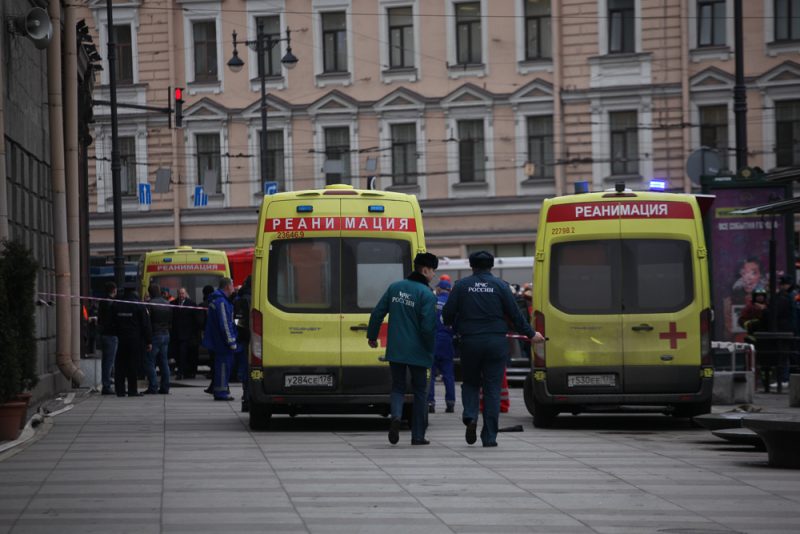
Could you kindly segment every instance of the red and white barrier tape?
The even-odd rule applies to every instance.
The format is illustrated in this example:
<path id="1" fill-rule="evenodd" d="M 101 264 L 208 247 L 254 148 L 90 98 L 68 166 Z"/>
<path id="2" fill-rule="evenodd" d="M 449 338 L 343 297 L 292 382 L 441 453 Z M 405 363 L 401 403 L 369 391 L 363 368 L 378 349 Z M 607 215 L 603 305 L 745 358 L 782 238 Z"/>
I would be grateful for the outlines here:
<path id="1" fill-rule="evenodd" d="M 160 303 L 153 303 L 145 301 L 130 301 L 122 299 L 116 299 L 96 297 L 82 296 L 69 295 L 45 292 L 39 292 L 37 295 L 60 298 L 67 298 L 80 300 L 114 302 L 122 302 L 148 306 L 161 306 L 173 308 L 179 308 L 189 310 L 200 310 L 207 311 L 207 308 L 199 306 L 183 306 L 171 303 L 164 304 Z"/>

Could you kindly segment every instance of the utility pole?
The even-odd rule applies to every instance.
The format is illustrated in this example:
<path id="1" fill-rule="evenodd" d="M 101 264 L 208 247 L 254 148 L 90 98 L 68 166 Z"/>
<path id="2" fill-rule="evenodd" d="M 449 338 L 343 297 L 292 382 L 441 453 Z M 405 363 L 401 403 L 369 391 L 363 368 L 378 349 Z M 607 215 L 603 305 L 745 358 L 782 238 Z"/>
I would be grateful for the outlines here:
<path id="1" fill-rule="evenodd" d="M 120 289 L 124 285 L 125 273 L 123 247 L 122 220 L 121 177 L 121 167 L 119 154 L 116 79 L 116 45 L 114 41 L 113 11 L 112 0 L 106 0 L 107 10 L 108 45 L 109 88 L 112 138 L 111 159 L 113 210 L 114 267 L 115 282 Z"/>
<path id="2" fill-rule="evenodd" d="M 747 129 L 746 121 L 747 105 L 746 89 L 744 81 L 743 21 L 743 13 L 742 0 L 734 0 L 734 27 L 735 49 L 735 73 L 734 100 L 736 147 L 736 160 L 737 172 L 748 166 Z"/>

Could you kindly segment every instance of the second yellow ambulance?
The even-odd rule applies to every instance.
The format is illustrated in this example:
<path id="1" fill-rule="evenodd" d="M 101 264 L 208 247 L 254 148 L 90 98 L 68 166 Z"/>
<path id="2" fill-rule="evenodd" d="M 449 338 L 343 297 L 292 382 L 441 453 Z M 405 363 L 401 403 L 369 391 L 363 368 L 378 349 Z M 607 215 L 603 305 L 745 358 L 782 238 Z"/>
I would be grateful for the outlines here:
<path id="1" fill-rule="evenodd" d="M 410 274 L 414 255 L 425 250 L 421 213 L 416 197 L 398 193 L 356 189 L 346 185 L 332 185 L 320 190 L 283 193 L 265 197 L 260 212 L 253 267 L 250 374 L 250 426 L 254 429 L 264 428 L 273 414 L 387 412 L 391 380 L 388 364 L 383 360 L 386 338 L 385 324 L 381 332 L 380 347 L 372 350 L 367 344 L 366 331 L 370 312 L 390 284 Z"/>
<path id="2" fill-rule="evenodd" d="M 691 195 L 630 191 L 620 187 L 613 191 L 574 195 L 545 200 L 541 210 L 534 265 L 534 320 L 536 328 L 550 339 L 535 351 L 532 371 L 525 384 L 525 399 L 537 427 L 548 427 L 560 412 L 578 413 L 583 411 L 616 409 L 627 406 L 656 406 L 681 417 L 710 412 L 713 375 L 710 348 L 710 296 L 707 253 L 698 201 Z"/>

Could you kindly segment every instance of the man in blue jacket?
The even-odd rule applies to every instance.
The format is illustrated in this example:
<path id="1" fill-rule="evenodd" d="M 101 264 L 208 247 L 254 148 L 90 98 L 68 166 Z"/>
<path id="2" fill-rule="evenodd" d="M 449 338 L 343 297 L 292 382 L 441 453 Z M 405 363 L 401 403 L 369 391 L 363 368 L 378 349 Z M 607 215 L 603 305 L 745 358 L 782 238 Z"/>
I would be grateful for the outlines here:
<path id="1" fill-rule="evenodd" d="M 506 334 L 510 328 L 531 338 L 531 342 L 543 342 L 544 338 L 533 330 L 518 308 L 508 285 L 502 280 L 492 275 L 490 271 L 494 263 L 494 257 L 484 250 L 470 254 L 469 261 L 474 274 L 458 281 L 442 311 L 444 325 L 452 325 L 460 337 L 461 361 L 463 377 L 462 390 L 462 401 L 464 409 L 462 419 L 466 427 L 465 439 L 468 444 L 475 444 L 480 391 L 483 387 L 484 405 L 481 438 L 484 447 L 495 447 L 499 419 L 501 382 L 509 354 L 509 347 Z"/>
<path id="2" fill-rule="evenodd" d="M 441 318 L 441 312 L 448 299 L 452 286 L 451 282 L 447 280 L 440 280 L 436 287 L 437 301 L 436 307 L 437 319 L 437 325 L 435 338 L 434 363 L 432 368 L 428 398 L 429 413 L 435 413 L 435 380 L 437 373 L 441 374 L 445 389 L 446 413 L 453 413 L 455 402 L 455 386 L 453 362 L 454 357 L 453 334 L 453 329 L 449 326 L 444 325 Z"/>
<path id="3" fill-rule="evenodd" d="M 234 291 L 233 281 L 229 278 L 221 278 L 218 289 L 210 295 L 203 344 L 207 349 L 214 352 L 214 369 L 213 390 L 214 400 L 225 401 L 234 400 L 228 391 L 230 375 L 234 354 L 238 347 L 234 319 L 233 307 L 230 298 Z"/>
<path id="4" fill-rule="evenodd" d="M 392 378 L 390 402 L 392 418 L 388 435 L 389 442 L 395 445 L 399 440 L 399 432 L 406 386 L 406 375 L 410 374 L 414 397 L 411 427 L 412 445 L 426 445 L 430 442 L 425 439 L 426 419 L 427 373 L 433 363 L 434 336 L 436 328 L 436 299 L 428 285 L 434 277 L 438 262 L 437 256 L 429 253 L 419 253 L 414 260 L 414 271 L 405 279 L 391 284 L 372 312 L 367 333 L 369 347 L 378 348 L 377 338 L 384 318 L 389 313 L 387 344 L 385 357 L 389 361 Z"/>

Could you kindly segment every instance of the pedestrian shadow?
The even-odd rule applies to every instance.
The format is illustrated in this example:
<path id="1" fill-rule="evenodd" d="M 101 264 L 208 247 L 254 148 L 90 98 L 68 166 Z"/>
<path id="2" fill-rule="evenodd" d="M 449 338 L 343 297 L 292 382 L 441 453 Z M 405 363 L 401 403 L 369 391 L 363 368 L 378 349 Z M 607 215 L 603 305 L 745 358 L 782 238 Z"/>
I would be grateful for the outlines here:
<path id="1" fill-rule="evenodd" d="M 263 431 L 251 431 L 257 433 L 301 432 L 306 433 L 317 432 L 363 433 L 384 432 L 388 430 L 390 419 L 379 416 L 336 416 L 298 415 L 294 417 L 280 415 L 272 415 L 267 429 Z"/>

